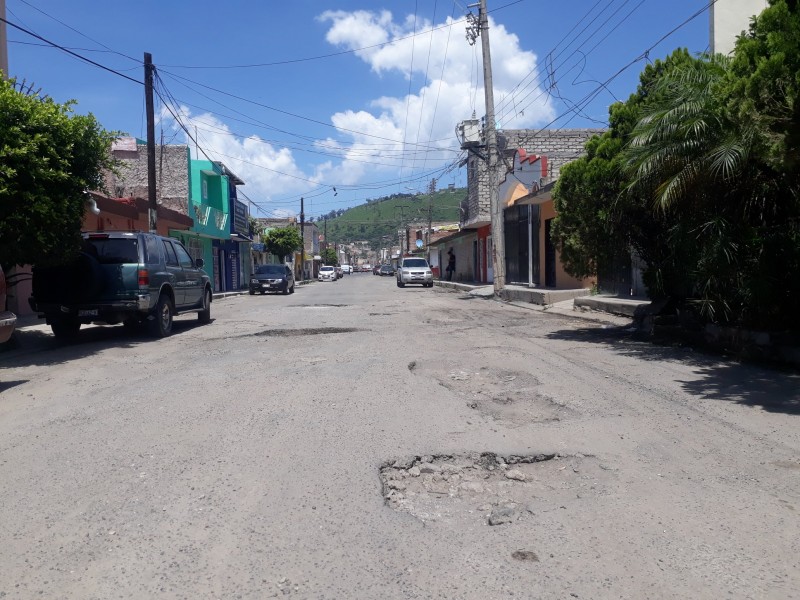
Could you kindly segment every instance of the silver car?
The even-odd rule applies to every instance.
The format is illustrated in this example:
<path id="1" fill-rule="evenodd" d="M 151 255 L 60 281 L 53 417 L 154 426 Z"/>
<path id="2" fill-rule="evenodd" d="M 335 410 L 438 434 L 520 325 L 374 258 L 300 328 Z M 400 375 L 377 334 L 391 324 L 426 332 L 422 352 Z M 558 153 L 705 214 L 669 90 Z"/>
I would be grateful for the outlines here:
<path id="1" fill-rule="evenodd" d="M 396 273 L 397 281 L 397 286 L 401 288 L 408 284 L 420 284 L 424 287 L 433 287 L 433 276 L 431 268 L 426 259 L 413 257 L 403 258 L 398 266 Z"/>

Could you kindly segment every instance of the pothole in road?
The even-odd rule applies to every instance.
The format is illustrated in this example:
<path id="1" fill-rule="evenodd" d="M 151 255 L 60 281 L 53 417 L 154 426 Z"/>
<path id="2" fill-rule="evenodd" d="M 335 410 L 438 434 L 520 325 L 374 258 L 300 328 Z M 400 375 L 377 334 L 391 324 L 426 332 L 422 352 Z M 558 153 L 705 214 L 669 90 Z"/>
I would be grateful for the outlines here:
<path id="1" fill-rule="evenodd" d="M 446 373 L 436 372 L 432 374 L 441 385 L 462 397 L 469 408 L 476 410 L 497 421 L 513 426 L 522 426 L 532 423 L 558 421 L 574 414 L 574 410 L 546 395 L 538 391 L 541 382 L 531 373 L 481 367 L 476 370 L 452 370 Z M 415 368 L 414 373 L 425 372 L 426 368 Z"/>
<path id="2" fill-rule="evenodd" d="M 292 337 L 333 334 L 358 332 L 365 330 L 358 328 L 336 327 L 324 327 L 320 328 L 284 329 L 271 329 L 250 334 L 254 336 L 279 337 Z"/>
<path id="3" fill-rule="evenodd" d="M 568 509 L 570 504 L 587 497 L 605 494 L 609 483 L 616 476 L 613 469 L 599 462 L 595 457 L 578 454 L 569 456 L 556 454 L 511 455 L 505 456 L 492 453 L 463 455 L 417 456 L 385 463 L 380 469 L 383 496 L 387 505 L 396 510 L 408 513 L 423 521 L 455 521 L 465 525 L 481 522 L 489 526 L 507 525 L 535 518 L 537 514 Z M 518 560 L 533 560 L 530 556 Z"/>

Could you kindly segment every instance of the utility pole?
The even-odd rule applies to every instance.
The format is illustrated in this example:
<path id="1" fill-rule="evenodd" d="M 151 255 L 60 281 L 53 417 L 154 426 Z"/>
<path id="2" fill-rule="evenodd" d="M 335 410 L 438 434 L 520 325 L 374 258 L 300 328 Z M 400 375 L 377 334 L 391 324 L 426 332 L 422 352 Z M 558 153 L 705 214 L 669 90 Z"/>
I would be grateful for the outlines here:
<path id="1" fill-rule="evenodd" d="M 325 246 L 326 256 L 327 254 L 328 244 L 327 223 L 327 217 L 325 217 L 324 222 L 324 236 Z"/>
<path id="2" fill-rule="evenodd" d="M 430 238 L 432 227 L 432 196 L 429 198 L 428 215 L 428 225 L 426 233 L 426 243 L 425 241 L 426 249 L 426 259 L 430 265 Z"/>
<path id="3" fill-rule="evenodd" d="M 153 78 L 154 66 L 152 62 L 152 55 L 149 53 L 144 53 L 145 96 L 146 108 L 147 144 L 148 197 L 149 219 L 150 231 L 155 232 L 157 228 L 157 206 L 156 183 L 155 152 L 155 134 L 154 115 L 153 92 Z"/>
<path id="4" fill-rule="evenodd" d="M 301 205 L 300 213 L 301 235 L 301 281 L 305 281 L 305 245 L 304 228 L 305 224 L 304 205 L 304 199 L 302 196 L 300 201 Z"/>
<path id="5" fill-rule="evenodd" d="M 0 0 L 0 17 L 4 20 L 0 20 L 0 70 L 4 79 L 9 79 L 8 49 L 7 42 L 7 32 L 5 20 L 6 18 L 6 13 L 5 0 Z"/>
<path id="6" fill-rule="evenodd" d="M 408 251 L 408 229 L 405 224 L 403 210 L 406 208 L 412 208 L 408 205 L 402 205 L 394 207 L 400 210 L 401 215 L 401 219 L 400 224 L 401 229 L 405 229 L 406 236 L 406 251 Z M 400 247 L 400 256 L 402 259 L 403 253 L 403 237 L 399 235 Z"/>
<path id="7" fill-rule="evenodd" d="M 488 158 L 488 182 L 490 198 L 491 229 L 493 241 L 493 277 L 494 291 L 496 295 L 505 287 L 505 244 L 503 214 L 499 200 L 498 179 L 498 152 L 494 110 L 492 72 L 488 21 L 487 0 L 480 0 L 478 4 L 469 5 L 470 9 L 475 6 L 479 6 L 479 14 L 477 28 L 472 20 L 467 32 L 467 39 L 474 45 L 475 36 L 481 36 L 483 61 L 486 113 L 485 133 Z"/>

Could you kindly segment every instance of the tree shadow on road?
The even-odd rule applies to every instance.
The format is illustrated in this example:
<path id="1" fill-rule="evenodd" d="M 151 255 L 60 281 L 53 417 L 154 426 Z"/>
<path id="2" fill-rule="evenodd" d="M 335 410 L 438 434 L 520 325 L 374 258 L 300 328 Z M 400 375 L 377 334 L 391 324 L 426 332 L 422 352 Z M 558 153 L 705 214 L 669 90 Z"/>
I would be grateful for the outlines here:
<path id="1" fill-rule="evenodd" d="M 699 378 L 685 381 L 678 380 L 686 393 L 699 398 L 732 402 L 748 406 L 760 407 L 769 412 L 800 415 L 800 372 L 793 368 L 775 364 L 749 363 L 687 346 L 662 340 L 654 341 L 626 328 L 593 328 L 552 331 L 546 337 L 550 339 L 599 344 L 604 345 L 608 350 L 617 354 L 646 361 L 677 362 L 692 366 Z"/>

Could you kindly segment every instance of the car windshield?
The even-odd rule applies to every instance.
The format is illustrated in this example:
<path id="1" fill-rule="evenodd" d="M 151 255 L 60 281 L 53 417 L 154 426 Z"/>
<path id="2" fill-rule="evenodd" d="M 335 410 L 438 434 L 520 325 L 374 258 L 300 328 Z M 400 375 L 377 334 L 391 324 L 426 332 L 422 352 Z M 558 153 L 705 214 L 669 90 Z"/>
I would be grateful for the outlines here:
<path id="1" fill-rule="evenodd" d="M 320 268 L 320 271 L 327 272 L 333 271 L 335 269 L 332 267 L 328 266 L 324 266 Z"/>
<path id="2" fill-rule="evenodd" d="M 426 267 L 429 265 L 425 259 L 406 259 L 403 263 L 403 267 L 411 267 L 415 268 L 422 267 Z"/>
<path id="3" fill-rule="evenodd" d="M 256 274 L 282 276 L 285 272 L 285 268 L 281 265 L 260 265 L 256 267 Z"/>

